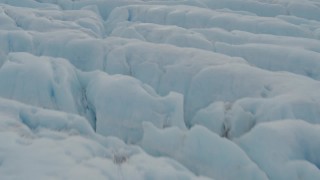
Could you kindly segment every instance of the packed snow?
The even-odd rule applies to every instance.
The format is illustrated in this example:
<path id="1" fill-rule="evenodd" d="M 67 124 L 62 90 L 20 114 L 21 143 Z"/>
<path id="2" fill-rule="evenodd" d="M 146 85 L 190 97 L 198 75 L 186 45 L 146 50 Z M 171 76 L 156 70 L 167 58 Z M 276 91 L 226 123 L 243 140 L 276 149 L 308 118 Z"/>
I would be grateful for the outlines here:
<path id="1" fill-rule="evenodd" d="M 320 178 L 320 2 L 316 0 L 121 0 L 0 0 L 0 179 L 8 180 L 43 179 L 64 179 L 125 180 L 129 179 L 146 180 L 197 180 L 235 180 L 239 179 L 254 180 L 316 180 Z"/>

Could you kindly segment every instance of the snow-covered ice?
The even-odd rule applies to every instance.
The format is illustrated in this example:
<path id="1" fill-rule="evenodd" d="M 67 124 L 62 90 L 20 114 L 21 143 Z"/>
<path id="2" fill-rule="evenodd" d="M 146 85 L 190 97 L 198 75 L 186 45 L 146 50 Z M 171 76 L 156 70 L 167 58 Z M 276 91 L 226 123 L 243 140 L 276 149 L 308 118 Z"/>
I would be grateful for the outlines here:
<path id="1" fill-rule="evenodd" d="M 153 157 L 145 153 L 141 148 L 124 144 L 121 140 L 111 137 L 104 137 L 95 133 L 86 119 L 77 115 L 64 113 L 25 105 L 17 102 L 0 98 L 0 105 L 1 111 L 0 115 L 1 121 L 0 128 L 1 132 L 0 141 L 1 145 L 0 152 L 0 160 L 1 164 L 0 173 L 1 179 L 95 179 L 100 180 L 110 179 L 114 180 L 125 179 L 189 179 L 201 179 L 205 180 L 206 178 L 196 176 L 186 168 L 177 162 L 164 157 Z"/>
<path id="2" fill-rule="evenodd" d="M 296 179 L 313 180 L 320 179 L 320 93 L 320 2 L 316 0 L 121 0 L 0 0 L 0 180 L 41 179 L 106 179 L 123 180 L 128 179 L 187 180 L 200 179 L 233 180 L 237 179 L 268 180 Z"/>
<path id="3" fill-rule="evenodd" d="M 259 125 L 246 135 L 237 140 L 240 146 L 246 151 L 250 158 L 258 164 L 260 168 L 266 172 L 270 179 L 313 179 L 315 180 L 320 178 L 319 165 L 320 161 L 319 156 L 319 152 L 320 144 L 318 140 L 319 138 L 319 125 L 313 125 L 300 121 L 286 120 L 284 121 L 271 123 L 267 123 Z M 256 144 L 253 148 L 252 144 Z"/>
<path id="4" fill-rule="evenodd" d="M 159 156 L 168 156 L 180 162 L 197 174 L 201 174 L 218 179 L 236 179 L 240 177 L 249 180 L 259 179 L 263 180 L 268 178 L 267 177 L 264 172 L 260 170 L 258 166 L 250 160 L 242 150 L 232 142 L 220 137 L 216 134 L 201 126 L 194 126 L 189 131 L 184 132 L 177 128 L 169 128 L 162 130 L 156 129 L 153 125 L 145 123 L 144 126 L 144 136 L 142 142 L 142 147 L 152 155 Z"/>

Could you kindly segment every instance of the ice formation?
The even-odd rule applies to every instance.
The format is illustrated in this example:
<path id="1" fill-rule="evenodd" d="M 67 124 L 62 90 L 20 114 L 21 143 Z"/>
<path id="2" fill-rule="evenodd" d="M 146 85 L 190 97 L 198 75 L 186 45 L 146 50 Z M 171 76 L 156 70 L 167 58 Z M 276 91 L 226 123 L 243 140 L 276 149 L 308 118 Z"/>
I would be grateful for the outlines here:
<path id="1" fill-rule="evenodd" d="M 294 179 L 315 180 L 320 179 L 320 128 L 320 17 L 320 1 L 310 0 L 120 0 L 0 0 L 0 179 L 91 179 L 100 180 L 149 179 L 192 180 L 199 179 L 233 180 L 237 179 L 268 180 Z"/>

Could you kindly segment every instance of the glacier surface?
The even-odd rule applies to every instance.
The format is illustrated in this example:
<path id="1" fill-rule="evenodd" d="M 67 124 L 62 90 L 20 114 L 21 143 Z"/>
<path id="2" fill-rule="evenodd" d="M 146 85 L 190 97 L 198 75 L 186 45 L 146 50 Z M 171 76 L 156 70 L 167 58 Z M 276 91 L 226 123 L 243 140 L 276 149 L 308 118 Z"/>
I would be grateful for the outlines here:
<path id="1" fill-rule="evenodd" d="M 127 179 L 148 180 L 205 180 L 209 179 L 224 180 L 246 179 L 251 180 L 316 180 L 320 178 L 320 2 L 316 0 L 97 0 L 0 0 L 0 179 L 9 180 L 40 179 L 68 179 L 123 180 Z"/>

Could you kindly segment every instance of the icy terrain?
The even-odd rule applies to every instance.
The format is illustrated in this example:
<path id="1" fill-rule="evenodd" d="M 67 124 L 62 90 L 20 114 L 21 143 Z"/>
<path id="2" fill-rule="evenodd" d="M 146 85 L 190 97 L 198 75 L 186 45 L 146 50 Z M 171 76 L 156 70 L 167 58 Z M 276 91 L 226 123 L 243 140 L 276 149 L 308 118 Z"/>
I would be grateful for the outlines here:
<path id="1" fill-rule="evenodd" d="M 320 180 L 320 0 L 0 0 L 0 180 L 7 180 L 81 180 L 209 180 Z"/>

